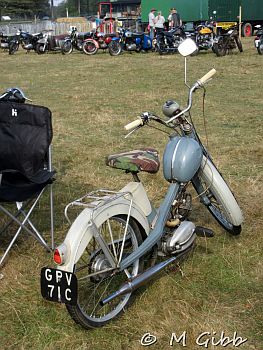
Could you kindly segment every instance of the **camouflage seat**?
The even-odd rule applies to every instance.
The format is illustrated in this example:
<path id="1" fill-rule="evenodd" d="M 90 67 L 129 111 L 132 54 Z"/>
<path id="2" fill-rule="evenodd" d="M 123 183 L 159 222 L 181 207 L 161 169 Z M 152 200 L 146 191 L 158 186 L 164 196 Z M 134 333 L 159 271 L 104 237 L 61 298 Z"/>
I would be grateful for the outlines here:
<path id="1" fill-rule="evenodd" d="M 106 159 L 106 165 L 116 168 L 124 170 L 128 172 L 137 173 L 143 171 L 150 173 L 154 173 L 158 172 L 160 164 L 159 156 L 158 151 L 152 148 L 144 148 L 136 150 L 110 155 Z"/>

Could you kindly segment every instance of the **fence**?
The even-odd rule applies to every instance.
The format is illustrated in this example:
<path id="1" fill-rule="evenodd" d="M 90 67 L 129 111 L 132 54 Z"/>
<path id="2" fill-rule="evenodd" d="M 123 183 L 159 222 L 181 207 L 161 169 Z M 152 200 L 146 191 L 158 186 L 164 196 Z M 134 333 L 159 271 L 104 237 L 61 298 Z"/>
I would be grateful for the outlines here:
<path id="1" fill-rule="evenodd" d="M 31 33 L 36 33 L 41 32 L 47 30 L 52 30 L 54 33 L 54 35 L 65 33 L 69 30 L 70 26 L 76 26 L 79 32 L 86 32 L 92 30 L 94 27 L 94 22 L 87 21 L 85 22 L 65 22 L 59 23 L 50 21 L 40 21 L 36 23 L 32 22 L 33 23 L 18 23 L 0 24 L 0 32 L 3 32 L 5 34 L 15 34 L 18 28 L 24 31 Z"/>

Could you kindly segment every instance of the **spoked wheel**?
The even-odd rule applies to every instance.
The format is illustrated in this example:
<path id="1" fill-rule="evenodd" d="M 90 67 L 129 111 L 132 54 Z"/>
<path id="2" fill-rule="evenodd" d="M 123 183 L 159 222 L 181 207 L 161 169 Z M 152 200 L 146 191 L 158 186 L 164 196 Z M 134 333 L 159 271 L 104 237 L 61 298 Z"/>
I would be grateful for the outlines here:
<path id="1" fill-rule="evenodd" d="M 39 54 L 44 54 L 46 50 L 45 49 L 45 45 L 43 44 L 38 43 L 36 46 L 36 52 Z"/>
<path id="2" fill-rule="evenodd" d="M 118 297 L 108 304 L 101 306 L 100 301 L 120 288 L 131 276 L 135 276 L 142 271 L 143 265 L 139 260 L 135 261 L 132 265 L 123 271 L 117 272 L 111 266 L 101 247 L 94 238 L 92 238 L 83 253 L 75 267 L 75 271 L 78 281 L 78 301 L 76 306 L 66 305 L 68 311 L 74 320 L 85 328 L 101 327 L 108 322 L 120 314 L 128 304 L 131 298 L 131 293 Z M 118 261 L 124 258 L 137 248 L 142 241 L 141 235 L 137 225 L 130 219 L 128 223 L 124 216 L 113 216 L 102 222 L 99 230 L 110 250 L 115 260 Z"/>
<path id="3" fill-rule="evenodd" d="M 243 52 L 243 49 L 241 41 L 238 35 L 237 37 L 236 35 L 235 39 L 237 47 L 239 51 L 239 52 Z"/>
<path id="4" fill-rule="evenodd" d="M 257 48 L 258 53 L 261 55 L 263 55 L 263 40 L 261 40 Z"/>
<path id="5" fill-rule="evenodd" d="M 93 41 L 86 41 L 85 43 L 84 41 L 83 48 L 83 52 L 88 55 L 93 55 L 97 53 L 98 49 L 96 45 Z"/>
<path id="6" fill-rule="evenodd" d="M 111 56 L 116 56 L 121 54 L 122 50 L 121 44 L 118 41 L 112 40 L 109 45 L 108 48 L 109 48 L 109 52 Z"/>
<path id="7" fill-rule="evenodd" d="M 11 42 L 13 43 L 10 43 L 9 48 L 9 54 L 12 55 L 18 50 L 19 46 L 19 44 L 15 42 Z"/>
<path id="8" fill-rule="evenodd" d="M 73 50 L 72 42 L 71 41 L 67 41 L 63 44 L 62 49 L 62 54 L 70 54 Z"/>
<path id="9" fill-rule="evenodd" d="M 226 48 L 223 38 L 219 38 L 217 43 L 214 43 L 213 47 L 213 51 L 214 51 L 217 57 L 221 57 L 226 55 L 226 50 L 227 52 Z"/>
<path id="10" fill-rule="evenodd" d="M 233 235 L 237 235 L 241 233 L 241 224 L 243 221 L 243 216 L 239 206 L 233 194 L 223 178 L 215 166 L 208 160 L 206 160 L 203 167 L 198 176 L 202 186 L 197 191 L 201 196 L 205 195 L 209 202 L 207 206 L 208 209 L 213 216 L 224 229 Z"/>

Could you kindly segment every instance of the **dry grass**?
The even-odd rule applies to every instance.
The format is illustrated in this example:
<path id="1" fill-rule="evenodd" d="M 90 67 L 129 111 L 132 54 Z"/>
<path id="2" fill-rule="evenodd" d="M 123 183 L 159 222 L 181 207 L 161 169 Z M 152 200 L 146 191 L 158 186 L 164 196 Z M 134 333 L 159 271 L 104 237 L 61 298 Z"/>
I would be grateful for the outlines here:
<path id="1" fill-rule="evenodd" d="M 241 238 L 233 238 L 223 232 L 201 205 L 196 202 L 193 219 L 216 230 L 216 237 L 209 240 L 199 239 L 195 254 L 183 265 L 184 277 L 169 270 L 162 274 L 161 278 L 139 293 L 136 301 L 122 317 L 104 328 L 88 332 L 78 327 L 70 318 L 64 306 L 44 301 L 41 297 L 39 287 L 40 268 L 51 263 L 51 257 L 32 239 L 20 239 L 18 244 L 12 251 L 6 265 L 0 272 L 5 276 L 0 281 L 0 349 L 7 349 L 107 349 L 141 349 L 140 340 L 144 333 L 149 332 L 157 336 L 158 342 L 150 348 L 157 349 L 169 349 L 170 334 L 187 332 L 187 349 L 200 349 L 195 343 L 196 336 L 205 331 L 232 336 L 235 331 L 248 341 L 239 348 L 246 350 L 262 350 L 262 263 L 262 179 L 263 175 L 262 166 L 262 110 L 263 104 L 261 84 L 262 58 L 255 52 L 252 39 L 244 39 L 245 53 L 217 58 L 210 52 L 205 52 L 189 60 L 189 82 L 194 81 L 214 66 L 219 73 L 207 88 L 206 111 L 210 149 L 217 163 L 234 190 L 243 209 L 246 219 Z M 13 86 L 20 86 L 34 102 L 49 107 L 53 113 L 54 140 L 53 145 L 54 164 L 58 173 L 55 185 L 56 227 L 56 242 L 62 242 L 68 228 L 63 217 L 63 207 L 71 200 L 95 188 L 106 187 L 117 190 L 128 181 L 126 174 L 104 167 L 104 159 L 107 154 L 144 145 L 153 146 L 162 151 L 167 137 L 151 129 L 145 129 L 127 140 L 124 136 L 123 126 L 143 110 L 150 110 L 161 114 L 161 106 L 166 99 L 175 98 L 183 105 L 186 101 L 186 90 L 183 84 L 183 59 L 178 56 L 159 56 L 155 54 L 127 54 L 115 58 L 103 53 L 88 57 L 76 52 L 69 56 L 54 54 L 39 56 L 21 51 L 11 57 L 0 51 L 0 64 L 1 68 L 0 85 L 1 90 Z M 160 172 L 153 176 L 146 174 L 142 177 L 152 199 L 157 203 L 167 185 Z M 195 120 L 204 138 L 201 96 L 195 99 Z M 44 217 L 38 216 L 42 230 L 49 231 Z M 43 202 L 40 209 L 47 210 L 47 204 Z M 222 349 L 209 344 L 210 349 Z"/>

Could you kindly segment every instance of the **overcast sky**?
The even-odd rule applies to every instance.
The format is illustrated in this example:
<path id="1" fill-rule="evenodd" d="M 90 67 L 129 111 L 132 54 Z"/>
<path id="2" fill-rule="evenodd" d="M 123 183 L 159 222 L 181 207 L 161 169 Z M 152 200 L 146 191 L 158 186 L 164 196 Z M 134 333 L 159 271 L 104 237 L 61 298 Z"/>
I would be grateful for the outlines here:
<path id="1" fill-rule="evenodd" d="M 56 6 L 64 0 L 53 0 L 54 2 L 54 6 Z"/>

